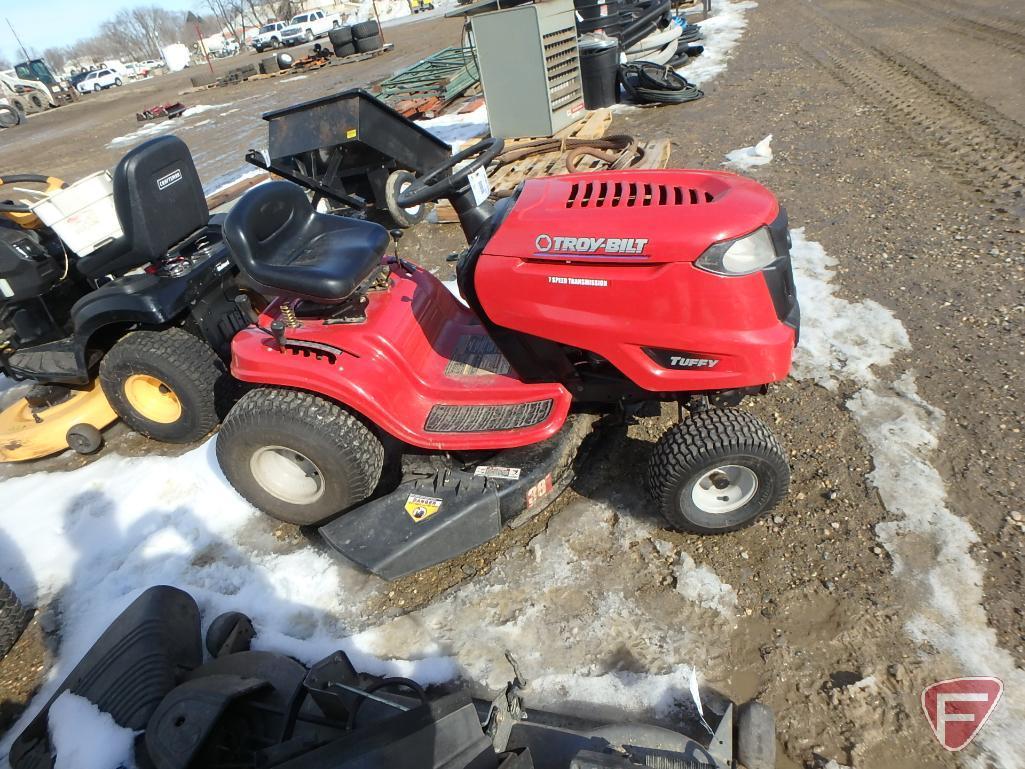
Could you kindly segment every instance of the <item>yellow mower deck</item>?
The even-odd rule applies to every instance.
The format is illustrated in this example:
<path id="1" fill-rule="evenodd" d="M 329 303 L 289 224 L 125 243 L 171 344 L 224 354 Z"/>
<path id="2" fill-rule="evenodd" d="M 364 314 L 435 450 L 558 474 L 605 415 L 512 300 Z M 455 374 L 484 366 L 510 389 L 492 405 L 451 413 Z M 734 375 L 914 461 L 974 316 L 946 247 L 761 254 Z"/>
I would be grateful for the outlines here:
<path id="1" fill-rule="evenodd" d="M 91 425 L 100 431 L 118 419 L 98 383 L 94 381 L 88 387 L 74 391 L 68 400 L 53 406 L 33 412 L 24 398 L 19 400 L 0 413 L 0 461 L 14 462 L 40 458 L 68 449 L 67 434 L 70 428 L 82 424 Z"/>

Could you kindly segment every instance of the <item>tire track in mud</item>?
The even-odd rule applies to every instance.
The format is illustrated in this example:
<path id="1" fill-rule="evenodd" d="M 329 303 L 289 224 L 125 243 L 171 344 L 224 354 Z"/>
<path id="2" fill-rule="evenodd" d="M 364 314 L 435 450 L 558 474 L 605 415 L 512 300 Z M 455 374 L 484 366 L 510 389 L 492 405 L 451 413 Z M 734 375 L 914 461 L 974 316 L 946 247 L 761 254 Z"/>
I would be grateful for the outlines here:
<path id="1" fill-rule="evenodd" d="M 987 105 L 925 64 L 907 55 L 868 43 L 817 8 L 802 6 L 797 10 L 823 34 L 808 37 L 803 45 L 805 51 L 839 81 L 870 105 L 881 108 L 887 120 L 904 131 L 921 146 L 936 164 L 972 185 L 983 200 L 998 206 L 1001 210 L 1022 209 L 1025 190 L 1025 126 Z"/>
<path id="2" fill-rule="evenodd" d="M 926 14 L 943 21 L 945 28 L 976 39 L 982 42 L 989 43 L 1018 54 L 1025 55 L 1025 26 L 1020 26 L 1012 22 L 992 19 L 984 21 L 951 9 L 951 6 L 938 3 L 933 0 L 918 0 L 914 3 L 909 0 L 890 0 L 908 9 Z"/>

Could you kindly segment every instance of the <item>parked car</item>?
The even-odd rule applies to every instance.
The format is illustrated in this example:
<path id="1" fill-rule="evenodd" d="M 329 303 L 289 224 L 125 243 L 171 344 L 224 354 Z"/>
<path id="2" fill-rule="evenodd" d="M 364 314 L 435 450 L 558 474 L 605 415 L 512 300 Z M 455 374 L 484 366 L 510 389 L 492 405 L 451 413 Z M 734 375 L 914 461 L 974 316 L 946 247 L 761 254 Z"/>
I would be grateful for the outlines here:
<path id="1" fill-rule="evenodd" d="M 263 25 L 251 40 L 251 45 L 257 52 L 261 52 L 269 48 L 278 48 L 282 46 L 281 35 L 282 31 L 289 25 L 285 22 L 280 21 L 276 21 Z"/>
<path id="2" fill-rule="evenodd" d="M 76 84 L 76 88 L 82 93 L 97 92 L 111 87 L 123 85 L 123 81 L 120 75 L 111 69 L 101 69 L 89 73 Z"/>
<path id="3" fill-rule="evenodd" d="M 314 40 L 315 38 L 327 35 L 332 28 L 341 27 L 341 18 L 339 14 L 326 14 L 321 10 L 317 10 L 300 14 L 293 17 L 288 25 L 281 33 L 282 44 L 293 45 Z"/>

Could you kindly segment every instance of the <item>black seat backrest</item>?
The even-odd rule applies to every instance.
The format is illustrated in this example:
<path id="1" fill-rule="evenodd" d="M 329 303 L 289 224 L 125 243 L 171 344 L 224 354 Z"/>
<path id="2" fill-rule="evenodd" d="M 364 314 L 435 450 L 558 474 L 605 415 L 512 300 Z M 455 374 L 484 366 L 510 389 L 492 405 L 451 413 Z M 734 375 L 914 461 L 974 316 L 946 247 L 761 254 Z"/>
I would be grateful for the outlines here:
<path id="1" fill-rule="evenodd" d="M 210 217 L 203 188 L 187 145 L 176 136 L 164 136 L 149 140 L 131 150 L 120 161 L 113 172 L 113 188 L 115 209 L 124 234 L 123 239 L 81 258 L 78 263 L 79 270 L 90 277 L 113 274 L 117 275 L 163 258 L 170 248 L 207 225 Z"/>
<path id="2" fill-rule="evenodd" d="M 295 244 L 301 241 L 316 212 L 302 188 L 290 182 L 272 181 L 253 188 L 233 207 L 223 228 L 224 238 L 240 269 L 254 277 L 262 272 L 262 265 L 271 264 L 292 255 L 280 246 L 286 243 Z"/>

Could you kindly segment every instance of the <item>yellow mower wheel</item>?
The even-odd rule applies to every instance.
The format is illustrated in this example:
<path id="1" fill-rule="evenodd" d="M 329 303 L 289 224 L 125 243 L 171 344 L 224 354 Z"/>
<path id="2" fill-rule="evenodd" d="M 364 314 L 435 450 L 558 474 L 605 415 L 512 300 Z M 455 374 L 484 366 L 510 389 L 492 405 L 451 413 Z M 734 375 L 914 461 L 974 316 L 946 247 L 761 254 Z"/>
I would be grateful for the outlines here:
<path id="1" fill-rule="evenodd" d="M 182 407 L 179 398 L 169 386 L 156 377 L 145 374 L 136 374 L 128 377 L 124 383 L 124 392 L 129 404 L 145 418 L 161 424 L 170 424 L 175 422 L 181 417 Z"/>

